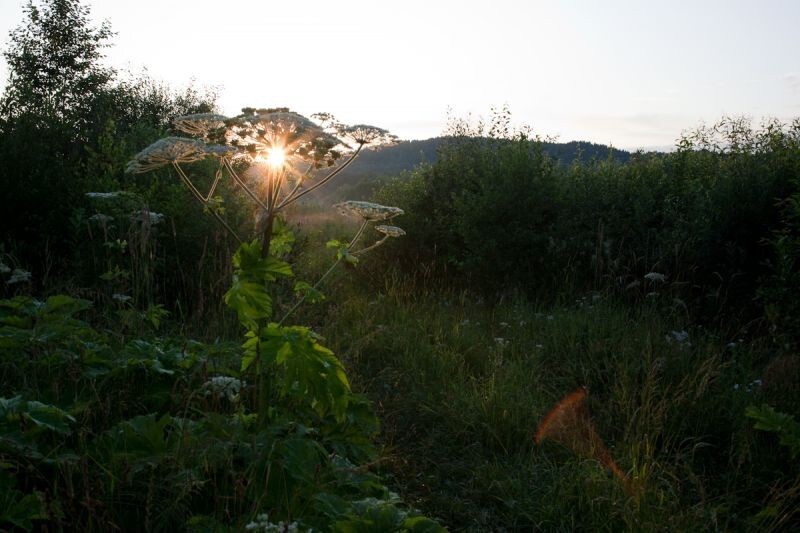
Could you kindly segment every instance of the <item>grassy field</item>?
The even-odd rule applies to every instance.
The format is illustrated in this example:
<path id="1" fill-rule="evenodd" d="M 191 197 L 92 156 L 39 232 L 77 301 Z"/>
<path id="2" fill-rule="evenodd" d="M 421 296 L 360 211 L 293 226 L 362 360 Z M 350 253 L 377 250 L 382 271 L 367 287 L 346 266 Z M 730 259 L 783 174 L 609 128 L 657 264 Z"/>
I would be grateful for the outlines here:
<path id="1" fill-rule="evenodd" d="M 375 403 L 383 426 L 384 465 L 401 492 L 424 511 L 456 530 L 722 530 L 777 527 L 796 519 L 798 480 L 778 482 L 785 453 L 775 449 L 773 440 L 753 430 L 745 415 L 746 407 L 785 393 L 764 380 L 757 363 L 765 355 L 758 342 L 744 339 L 746 331 L 709 331 L 659 307 L 659 301 L 634 309 L 595 293 L 573 302 L 542 307 L 520 299 L 490 305 L 467 292 L 449 293 L 422 291 L 402 278 L 389 278 L 380 293 L 366 295 L 351 284 L 325 314 L 324 335 L 344 360 L 357 387 L 363 389 Z M 597 461 L 550 442 L 537 445 L 532 441 L 538 423 L 560 398 L 580 386 L 589 387 L 588 408 L 596 428 L 618 465 L 632 479 L 632 495 Z M 772 510 L 753 518 L 766 506 Z"/>

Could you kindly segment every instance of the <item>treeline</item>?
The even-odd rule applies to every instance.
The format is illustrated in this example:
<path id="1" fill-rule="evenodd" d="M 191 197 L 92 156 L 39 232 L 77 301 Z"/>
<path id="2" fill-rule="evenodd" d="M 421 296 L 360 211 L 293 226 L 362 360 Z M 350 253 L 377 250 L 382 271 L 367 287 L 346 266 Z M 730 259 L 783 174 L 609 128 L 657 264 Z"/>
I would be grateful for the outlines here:
<path id="1" fill-rule="evenodd" d="M 39 294 L 73 289 L 93 292 L 86 295 L 100 302 L 117 294 L 150 303 L 154 301 L 202 312 L 210 300 L 217 306 L 222 294 L 213 293 L 222 272 L 227 272 L 229 249 L 209 242 L 226 240 L 200 207 L 187 200 L 182 186 L 168 171 L 133 177 L 124 173 L 126 161 L 143 147 L 169 133 L 173 117 L 216 110 L 216 93 L 191 87 L 176 91 L 146 75 L 125 74 L 103 65 L 103 52 L 114 36 L 107 24 L 92 27 L 88 8 L 73 0 L 27 4 L 25 11 L 26 22 L 11 33 L 4 55 L 10 72 L 0 103 L 0 189 L 4 198 L 0 228 L 0 258 L 5 269 L 30 274 L 13 278 L 17 283 L 0 283 L 0 297 L 20 291 L 20 280 L 30 285 L 24 289 Z M 231 200 L 228 214 L 235 223 L 248 224 L 250 214 Z M 113 192 L 126 190 L 125 202 L 111 207 L 108 196 L 88 194 Z"/>
<path id="2" fill-rule="evenodd" d="M 322 189 L 316 197 L 322 200 L 362 197 L 373 193 L 387 182 L 390 178 L 405 172 L 410 172 L 422 164 L 434 164 L 442 147 L 454 141 L 458 137 L 442 136 L 423 140 L 402 141 L 381 150 L 365 152 L 351 165 L 343 171 L 331 187 Z M 600 144 L 582 141 L 573 141 L 564 143 L 541 141 L 543 151 L 561 165 L 570 165 L 577 161 L 586 162 L 611 158 L 620 163 L 626 163 L 633 155 L 626 151 Z"/>
<path id="3" fill-rule="evenodd" d="M 433 265 L 469 285 L 496 293 L 518 288 L 531 295 L 557 297 L 600 290 L 638 299 L 669 292 L 675 305 L 686 306 L 710 319 L 751 318 L 766 315 L 786 332 L 797 320 L 797 307 L 791 295 L 798 287 L 800 152 L 800 121 L 786 124 L 771 120 L 756 128 L 746 119 L 727 119 L 684 136 L 674 154 L 632 154 L 627 162 L 609 157 L 563 165 L 548 153 L 546 144 L 524 133 L 508 135 L 508 117 L 498 116 L 494 128 L 505 133 L 487 137 L 462 124 L 460 134 L 441 145 L 437 161 L 391 183 L 378 192 L 379 201 L 402 206 L 407 214 L 399 221 L 411 236 L 389 253 L 401 254 L 403 266 L 412 270 Z"/>

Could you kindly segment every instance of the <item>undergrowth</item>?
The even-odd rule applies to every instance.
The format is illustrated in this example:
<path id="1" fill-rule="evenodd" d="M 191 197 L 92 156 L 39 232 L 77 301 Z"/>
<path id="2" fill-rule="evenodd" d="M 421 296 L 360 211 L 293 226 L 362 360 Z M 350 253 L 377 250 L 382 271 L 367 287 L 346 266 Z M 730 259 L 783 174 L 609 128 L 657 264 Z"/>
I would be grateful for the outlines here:
<path id="1" fill-rule="evenodd" d="M 351 287 L 326 317 L 325 334 L 351 370 L 354 386 L 362 388 L 378 407 L 383 427 L 382 440 L 394 481 L 422 509 L 456 530 L 686 530 L 782 529 L 796 524 L 800 474 L 787 449 L 776 447 L 776 439 L 754 429 L 744 412 L 750 406 L 796 393 L 764 375 L 770 342 L 751 338 L 745 330 L 707 331 L 673 310 L 667 297 L 633 308 L 597 293 L 570 303 L 544 307 L 517 298 L 490 305 L 471 292 L 422 291 L 407 279 L 390 277 L 377 297 Z M 589 412 L 610 453 L 638 490 L 632 495 L 596 461 L 547 442 L 538 447 L 532 440 L 538 423 L 560 398 L 580 385 L 589 387 Z"/>

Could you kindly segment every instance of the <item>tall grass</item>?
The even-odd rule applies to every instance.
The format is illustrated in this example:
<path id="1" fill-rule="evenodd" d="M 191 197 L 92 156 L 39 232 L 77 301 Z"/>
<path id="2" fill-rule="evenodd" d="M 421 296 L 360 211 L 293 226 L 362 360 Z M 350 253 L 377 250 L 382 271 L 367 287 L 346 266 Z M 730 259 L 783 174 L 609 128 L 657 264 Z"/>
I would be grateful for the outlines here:
<path id="1" fill-rule="evenodd" d="M 479 295 L 464 291 L 424 291 L 407 278 L 388 277 L 379 296 L 366 296 L 352 285 L 336 298 L 344 303 L 330 308 L 324 333 L 348 366 L 355 386 L 363 388 L 379 408 L 388 470 L 400 488 L 422 508 L 456 530 L 719 530 L 768 527 L 771 519 L 792 520 L 799 472 L 772 440 L 755 433 L 743 415 L 746 407 L 765 399 L 759 385 L 767 343 L 739 344 L 740 331 L 723 329 L 710 332 L 687 321 L 685 314 L 667 311 L 656 302 L 636 307 L 596 294 L 574 303 L 543 306 L 519 298 L 489 306 Z M 633 497 L 596 461 L 581 457 L 554 443 L 533 444 L 537 424 L 560 398 L 582 384 L 589 387 L 589 408 L 594 424 L 614 459 L 637 487 Z M 773 516 L 762 512 L 774 498 L 782 504 Z"/>

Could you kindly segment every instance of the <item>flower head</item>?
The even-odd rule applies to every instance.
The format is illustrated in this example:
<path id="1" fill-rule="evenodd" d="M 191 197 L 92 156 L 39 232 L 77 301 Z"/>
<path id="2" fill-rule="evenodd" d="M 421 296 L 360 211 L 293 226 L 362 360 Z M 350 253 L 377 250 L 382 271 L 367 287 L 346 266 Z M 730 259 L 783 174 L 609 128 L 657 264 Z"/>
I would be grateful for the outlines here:
<path id="1" fill-rule="evenodd" d="M 176 118 L 173 122 L 175 129 L 193 136 L 205 139 L 214 130 L 218 130 L 224 127 L 228 118 L 222 115 L 211 113 L 200 113 L 181 116 Z"/>
<path id="2" fill-rule="evenodd" d="M 405 230 L 396 226 L 380 225 L 375 226 L 375 230 L 389 237 L 400 237 L 406 235 Z"/>
<path id="3" fill-rule="evenodd" d="M 125 193 L 122 191 L 113 191 L 111 192 L 89 192 L 85 193 L 85 196 L 91 199 L 110 199 L 117 198 Z"/>
<path id="4" fill-rule="evenodd" d="M 240 391 L 245 384 L 237 378 L 225 376 L 214 376 L 203 384 L 206 396 L 214 394 L 221 398 L 226 398 L 230 401 L 236 400 Z"/>
<path id="5" fill-rule="evenodd" d="M 650 272 L 644 276 L 644 278 L 650 281 L 656 282 L 662 282 L 662 283 L 666 281 L 666 276 L 663 274 L 655 272 Z"/>
<path id="6" fill-rule="evenodd" d="M 132 212 L 130 216 L 132 221 L 146 223 L 151 225 L 155 225 L 161 223 L 164 218 L 164 214 L 145 210 Z"/>
<path id="7" fill-rule="evenodd" d="M 89 221 L 98 223 L 101 225 L 105 225 L 109 223 L 114 220 L 114 217 L 103 213 L 97 213 L 89 217 Z"/>
<path id="8" fill-rule="evenodd" d="M 30 272 L 22 269 L 17 268 L 13 270 L 11 277 L 5 282 L 8 284 L 13 284 L 25 282 L 29 282 L 32 276 Z"/>
<path id="9" fill-rule="evenodd" d="M 357 125 L 347 126 L 341 127 L 339 131 L 340 136 L 352 142 L 361 146 L 369 145 L 374 148 L 391 145 L 397 142 L 397 137 L 386 130 L 378 127 L 362 124 Z"/>
<path id="10" fill-rule="evenodd" d="M 355 216 L 370 221 L 379 221 L 388 220 L 397 216 L 404 214 L 403 210 L 397 207 L 385 206 L 375 203 L 360 201 L 347 201 L 333 205 L 338 209 L 340 213 L 346 216 Z"/>
<path id="11" fill-rule="evenodd" d="M 205 144 L 198 140 L 175 137 L 166 137 L 155 142 L 134 156 L 126 168 L 127 173 L 144 173 L 174 163 L 192 163 L 203 159 L 209 154 Z"/>
<path id="12" fill-rule="evenodd" d="M 306 117 L 283 108 L 273 110 L 261 110 L 262 112 L 249 112 L 228 121 L 227 143 L 245 150 L 255 157 L 266 154 L 271 150 L 280 149 L 289 161 L 298 160 L 311 163 L 317 168 L 331 165 L 341 154 L 334 148 L 342 144 L 340 140 Z"/>

